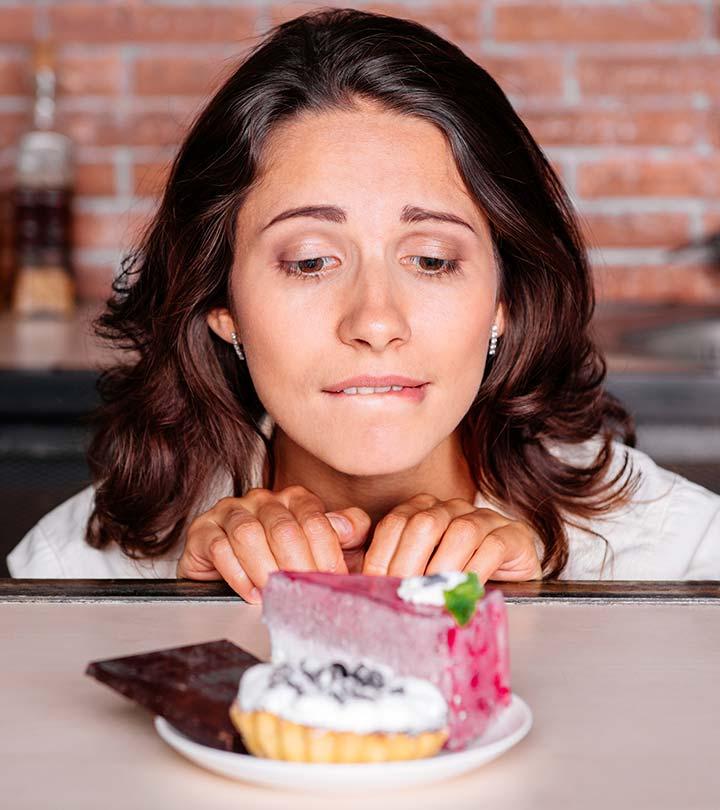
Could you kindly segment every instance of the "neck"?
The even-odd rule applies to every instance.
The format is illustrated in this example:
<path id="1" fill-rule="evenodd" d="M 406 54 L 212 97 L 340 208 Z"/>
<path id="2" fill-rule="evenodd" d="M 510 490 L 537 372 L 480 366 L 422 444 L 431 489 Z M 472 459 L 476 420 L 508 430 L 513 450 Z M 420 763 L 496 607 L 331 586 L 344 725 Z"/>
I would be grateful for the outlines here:
<path id="1" fill-rule="evenodd" d="M 301 485 L 318 496 L 325 506 L 325 511 L 338 511 L 352 506 L 362 508 L 372 519 L 370 538 L 377 523 L 394 507 L 421 493 L 428 493 L 443 501 L 460 498 L 473 503 L 476 493 L 476 487 L 459 441 L 459 428 L 442 442 L 421 462 L 413 468 L 389 474 L 358 476 L 345 474 L 331 467 L 298 445 L 276 425 L 271 449 L 275 463 L 275 478 L 272 489 L 276 492 L 292 485 Z M 267 488 L 269 481 L 269 465 L 266 458 L 263 476 L 263 487 Z"/>

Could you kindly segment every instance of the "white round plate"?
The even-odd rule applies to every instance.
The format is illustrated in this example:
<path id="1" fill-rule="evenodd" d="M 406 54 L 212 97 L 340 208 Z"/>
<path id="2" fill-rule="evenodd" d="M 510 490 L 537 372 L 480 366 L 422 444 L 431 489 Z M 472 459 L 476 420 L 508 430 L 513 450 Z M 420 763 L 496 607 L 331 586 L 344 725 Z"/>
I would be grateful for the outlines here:
<path id="1" fill-rule="evenodd" d="M 334 764 L 289 762 L 219 750 L 192 741 L 159 716 L 155 717 L 155 727 L 160 737 L 174 749 L 202 767 L 231 778 L 260 785 L 297 790 L 331 791 L 352 788 L 395 788 L 427 784 L 460 775 L 494 759 L 521 740 L 532 727 L 532 713 L 527 704 L 513 693 L 511 703 L 491 723 L 483 734 L 462 751 L 453 752 L 443 751 L 435 756 L 421 759 L 379 763 Z"/>

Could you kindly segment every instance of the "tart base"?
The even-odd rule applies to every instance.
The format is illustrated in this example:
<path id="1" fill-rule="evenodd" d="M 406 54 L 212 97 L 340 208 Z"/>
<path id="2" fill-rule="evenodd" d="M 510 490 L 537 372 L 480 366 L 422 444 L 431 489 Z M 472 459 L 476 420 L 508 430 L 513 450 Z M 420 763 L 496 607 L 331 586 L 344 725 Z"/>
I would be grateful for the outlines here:
<path id="1" fill-rule="evenodd" d="M 230 718 L 242 736 L 248 750 L 255 756 L 290 761 L 328 763 L 353 763 L 394 761 L 420 758 L 432 756 L 440 750 L 448 736 L 447 730 L 429 731 L 415 735 L 400 733 L 376 733 L 360 734 L 352 732 L 334 731 L 297 724 L 265 711 L 244 712 L 234 702 L 230 708 Z"/>

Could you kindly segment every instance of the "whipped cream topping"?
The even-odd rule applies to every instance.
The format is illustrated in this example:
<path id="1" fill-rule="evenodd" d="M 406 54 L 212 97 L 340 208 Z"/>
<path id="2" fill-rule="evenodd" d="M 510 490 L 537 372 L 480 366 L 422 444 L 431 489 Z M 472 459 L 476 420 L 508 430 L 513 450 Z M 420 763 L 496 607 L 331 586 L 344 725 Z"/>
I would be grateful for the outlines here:
<path id="1" fill-rule="evenodd" d="M 427 680 L 396 676 L 388 670 L 372 669 L 362 664 L 351 668 L 342 662 L 322 663 L 314 659 L 304 659 L 298 664 L 258 664 L 246 670 L 241 679 L 237 699 L 240 709 L 244 711 L 266 711 L 298 724 L 331 730 L 361 733 L 383 732 L 416 733 L 444 728 L 447 722 L 447 703 L 439 690 Z"/>
<path id="2" fill-rule="evenodd" d="M 447 572 L 430 575 L 407 577 L 403 579 L 397 591 L 398 596 L 404 601 L 416 604 L 440 606 L 445 606 L 444 595 L 445 591 L 451 590 L 468 579 L 467 573 L 461 572 Z"/>

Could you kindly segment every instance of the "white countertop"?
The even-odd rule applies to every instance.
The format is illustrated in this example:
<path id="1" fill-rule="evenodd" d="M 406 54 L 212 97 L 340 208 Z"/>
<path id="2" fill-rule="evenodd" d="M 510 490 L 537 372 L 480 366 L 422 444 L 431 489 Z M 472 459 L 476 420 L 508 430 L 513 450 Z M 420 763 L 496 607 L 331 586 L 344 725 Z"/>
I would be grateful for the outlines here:
<path id="1" fill-rule="evenodd" d="M 155 734 L 150 713 L 82 673 L 89 661 L 226 638 L 265 658 L 268 647 L 258 608 L 238 602 L 160 602 L 9 603 L 0 605 L 0 641 L 2 652 L 0 771 L 3 795 L 13 809 L 54 807 L 91 808 L 278 808 L 356 808 L 459 809 L 628 808 L 707 810 L 720 806 L 720 769 L 717 762 L 720 739 L 720 607 L 716 605 L 655 605 L 509 604 L 512 686 L 534 712 L 534 725 L 527 737 L 497 760 L 465 776 L 420 789 L 338 796 L 282 792 L 241 784 L 202 770 L 175 753 Z"/>

